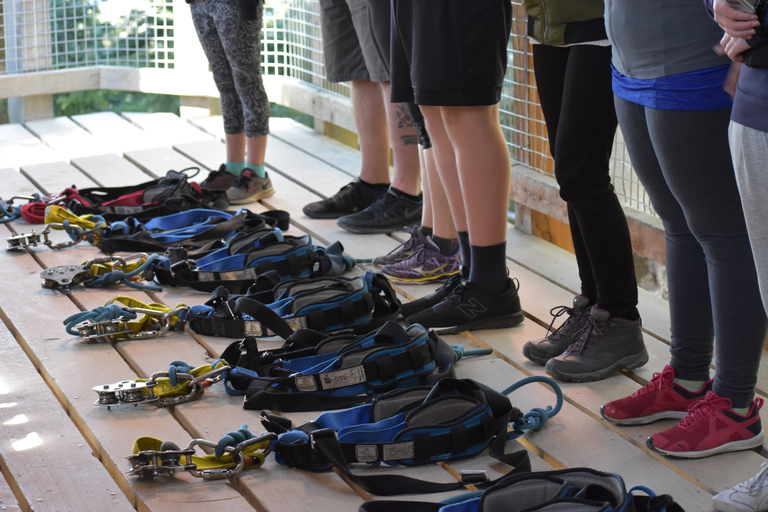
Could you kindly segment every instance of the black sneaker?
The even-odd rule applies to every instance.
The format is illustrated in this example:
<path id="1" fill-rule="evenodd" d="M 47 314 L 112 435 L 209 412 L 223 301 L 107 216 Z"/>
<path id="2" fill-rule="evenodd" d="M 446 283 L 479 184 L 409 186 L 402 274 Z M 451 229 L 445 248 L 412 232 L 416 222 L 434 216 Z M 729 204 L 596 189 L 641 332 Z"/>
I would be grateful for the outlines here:
<path id="1" fill-rule="evenodd" d="M 403 318 L 407 318 L 433 306 L 441 302 L 454 291 L 454 289 L 460 285 L 462 281 L 462 272 L 448 278 L 446 282 L 432 293 L 426 296 L 416 300 L 402 304 L 401 311 Z"/>
<path id="2" fill-rule="evenodd" d="M 455 334 L 463 331 L 489 329 L 498 329 L 510 327 L 520 324 L 524 318 L 518 294 L 518 287 L 516 281 L 508 278 L 508 284 L 507 291 L 500 295 L 490 295 L 485 293 L 470 281 L 462 280 L 459 285 L 454 288 L 453 292 L 442 301 L 434 306 L 406 318 L 407 324 L 420 324 L 424 327 L 434 329 L 437 334 Z"/>
<path id="3" fill-rule="evenodd" d="M 311 218 L 324 219 L 332 219 L 357 212 L 361 211 L 371 205 L 377 198 L 386 193 L 386 190 L 382 191 L 378 191 L 370 187 L 365 185 L 359 181 L 359 179 L 344 186 L 334 195 L 324 200 L 307 204 L 303 208 L 304 214 Z"/>
<path id="4" fill-rule="evenodd" d="M 549 329 L 558 317 L 566 313 L 569 315 L 565 322 L 556 330 L 550 333 L 543 339 L 528 341 L 522 349 L 523 355 L 530 360 L 544 366 L 549 359 L 560 355 L 572 344 L 587 324 L 589 317 L 589 299 L 581 294 L 573 298 L 573 307 L 560 306 L 552 310 L 553 319 Z"/>
<path id="5" fill-rule="evenodd" d="M 545 364 L 545 369 L 548 374 L 562 380 L 576 382 L 587 382 L 601 380 L 616 370 L 630 370 L 643 366 L 649 359 L 643 340 L 641 320 L 630 320 L 611 317 L 609 312 L 594 305 L 590 311 L 589 322 L 577 339 L 560 355 L 552 358 Z"/>
<path id="6" fill-rule="evenodd" d="M 370 206 L 359 212 L 341 217 L 337 221 L 338 226 L 354 233 L 371 234 L 386 233 L 420 224 L 421 220 L 423 202 L 420 195 L 418 202 L 398 195 L 390 188 L 388 192 L 377 198 Z"/>
<path id="7" fill-rule="evenodd" d="M 237 176 L 227 171 L 226 164 L 221 164 L 220 168 L 216 171 L 211 171 L 208 176 L 200 185 L 204 190 L 213 191 L 225 191 L 232 187 L 238 179 Z"/>

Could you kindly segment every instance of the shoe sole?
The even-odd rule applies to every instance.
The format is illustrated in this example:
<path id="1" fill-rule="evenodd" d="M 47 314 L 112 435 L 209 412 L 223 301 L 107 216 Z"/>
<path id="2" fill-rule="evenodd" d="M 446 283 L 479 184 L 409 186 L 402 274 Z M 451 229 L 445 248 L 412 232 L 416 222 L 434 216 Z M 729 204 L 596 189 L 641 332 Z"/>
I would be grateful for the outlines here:
<path id="1" fill-rule="evenodd" d="M 384 274 L 387 278 L 394 282 L 406 284 L 428 284 L 440 281 L 445 280 L 451 276 L 459 273 L 458 269 L 456 272 L 451 273 L 447 274 L 443 274 L 436 276 L 425 277 L 414 279 L 408 279 L 396 277 L 388 274 Z"/>
<path id="2" fill-rule="evenodd" d="M 234 205 L 245 204 L 249 204 L 257 201 L 263 199 L 273 196 L 275 192 L 274 188 L 270 188 L 270 189 L 262 191 L 259 193 L 245 198 L 233 200 L 229 200 L 229 203 Z"/>
<path id="3" fill-rule="evenodd" d="M 467 331 L 480 330 L 501 329 L 516 326 L 523 322 L 524 316 L 521 310 L 521 312 L 510 315 L 471 322 L 451 327 L 435 327 L 431 329 L 438 335 L 456 334 Z"/>
<path id="4" fill-rule="evenodd" d="M 612 418 L 606 415 L 603 410 L 604 406 L 601 406 L 600 411 L 602 417 L 613 424 L 623 426 L 644 425 L 652 423 L 659 420 L 670 419 L 678 420 L 683 418 L 687 415 L 687 411 L 665 411 L 650 415 L 639 417 L 622 419 Z"/>
<path id="5" fill-rule="evenodd" d="M 622 370 L 629 371 L 641 367 L 647 363 L 649 358 L 647 352 L 644 348 L 641 353 L 626 357 L 607 367 L 593 372 L 583 373 L 566 373 L 560 371 L 548 362 L 545 366 L 545 371 L 551 376 L 561 380 L 579 383 L 584 382 L 591 382 L 601 380 L 615 371 Z"/>
<path id="6" fill-rule="evenodd" d="M 654 446 L 652 437 L 647 437 L 646 445 L 650 450 L 675 458 L 693 459 L 702 458 L 722 453 L 741 451 L 757 448 L 763 444 L 764 440 L 764 432 L 762 429 L 759 434 L 751 438 L 739 441 L 730 442 L 707 450 L 683 452 L 668 451 Z"/>
<path id="7" fill-rule="evenodd" d="M 345 215 L 352 213 L 353 212 L 342 212 L 320 213 L 307 213 L 306 211 L 302 210 L 305 216 L 314 219 L 337 219 Z"/>
<path id="8" fill-rule="evenodd" d="M 363 226 L 349 225 L 337 221 L 337 225 L 342 228 L 353 233 L 360 234 L 388 234 L 405 228 L 403 227 L 410 228 L 421 223 L 420 218 L 395 225 L 385 226 Z"/>

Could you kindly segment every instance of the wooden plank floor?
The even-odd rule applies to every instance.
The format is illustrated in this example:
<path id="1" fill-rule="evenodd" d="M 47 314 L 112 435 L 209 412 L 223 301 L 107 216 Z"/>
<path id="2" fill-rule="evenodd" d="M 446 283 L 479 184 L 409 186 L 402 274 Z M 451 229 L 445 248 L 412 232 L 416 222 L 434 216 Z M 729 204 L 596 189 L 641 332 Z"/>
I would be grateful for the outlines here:
<path id="1" fill-rule="evenodd" d="M 67 294 L 40 288 L 40 269 L 85 261 L 100 254 L 94 247 L 82 245 L 59 251 L 42 248 L 0 254 L 0 362 L 0 509 L 9 510 L 202 510 L 224 505 L 228 510 L 293 511 L 354 511 L 365 500 L 376 499 L 334 473 L 310 474 L 277 465 L 271 457 L 260 469 L 245 472 L 230 481 L 203 481 L 186 474 L 144 482 L 124 475 L 134 439 L 145 434 L 184 444 L 193 436 L 214 439 L 244 423 L 259 431 L 258 412 L 242 410 L 242 399 L 228 396 L 220 386 L 211 387 L 202 399 L 167 410 L 149 407 L 103 409 L 94 407 L 92 386 L 151 375 L 176 358 L 197 365 L 216 359 L 231 340 L 184 332 L 157 339 L 106 344 L 84 344 L 66 333 L 60 320 L 73 313 L 101 305 L 116 295 L 129 295 L 145 302 L 202 304 L 208 294 L 168 287 L 155 294 L 123 289 L 76 289 Z M 214 117 L 185 121 L 167 114 L 128 114 L 100 113 L 0 127 L 0 197 L 39 192 L 53 194 L 74 183 L 79 187 L 127 185 L 195 165 L 205 173 L 218 168 L 224 157 L 222 119 Z M 712 494 L 750 477 L 764 459 L 764 452 L 743 452 L 690 461 L 663 458 L 646 450 L 645 437 L 672 424 L 668 422 L 620 429 L 600 419 L 599 405 L 637 390 L 668 362 L 669 319 L 667 302 L 641 290 L 640 306 L 651 361 L 642 369 L 590 384 L 564 383 L 565 407 L 544 429 L 508 446 L 531 451 L 535 470 L 585 466 L 621 474 L 629 487 L 644 484 L 659 493 L 670 493 L 689 511 L 709 511 Z M 281 209 L 291 212 L 292 224 L 288 234 L 310 233 L 319 246 L 341 241 L 347 253 L 362 261 L 389 252 L 402 241 L 402 235 L 354 235 L 338 228 L 333 220 L 306 219 L 301 212 L 302 205 L 331 195 L 357 175 L 359 153 L 288 119 L 272 119 L 266 164 L 278 194 L 248 207 L 254 210 Z M 554 305 L 569 304 L 579 285 L 573 256 L 547 243 L 510 228 L 507 260 L 511 275 L 519 278 L 526 321 L 516 328 L 445 337 L 452 344 L 495 349 L 493 355 L 462 360 L 456 367 L 459 377 L 473 378 L 500 390 L 528 375 L 545 375 L 543 369 L 524 358 L 520 352 L 525 341 L 543 336 Z M 501 469 L 485 455 L 446 464 L 414 468 L 358 469 L 363 472 L 390 472 L 449 482 L 460 469 Z M 544 385 L 532 385 L 511 395 L 512 404 L 523 410 L 554 404 L 554 394 Z M 434 286 L 399 286 L 398 291 L 406 301 L 428 294 Z M 0 227 L 3 236 L 42 228 L 17 221 Z M 762 370 L 758 391 L 766 396 L 768 375 Z M 315 412 L 289 415 L 298 422 L 316 417 Z M 456 493 L 418 497 L 433 502 Z M 63 234 L 54 232 L 53 241 L 64 240 Z"/>

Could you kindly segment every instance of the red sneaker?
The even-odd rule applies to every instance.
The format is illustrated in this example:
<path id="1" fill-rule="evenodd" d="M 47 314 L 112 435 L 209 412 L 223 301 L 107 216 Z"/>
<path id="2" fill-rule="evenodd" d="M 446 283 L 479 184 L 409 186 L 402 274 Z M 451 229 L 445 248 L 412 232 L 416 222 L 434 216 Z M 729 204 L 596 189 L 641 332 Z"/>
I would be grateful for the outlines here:
<path id="1" fill-rule="evenodd" d="M 763 398 L 755 398 L 746 416 L 731 411 L 732 401 L 711 391 L 706 394 L 704 399 L 696 403 L 691 407 L 687 416 L 670 429 L 654 434 L 648 438 L 646 444 L 652 450 L 666 455 L 683 458 L 699 458 L 721 453 L 756 448 L 763 444 L 764 434 L 761 425 L 759 411 L 763 404 Z"/>
<path id="2" fill-rule="evenodd" d="M 604 418 L 617 425 L 641 425 L 664 419 L 683 419 L 688 413 L 689 407 L 698 401 L 702 400 L 712 387 L 712 379 L 708 380 L 699 391 L 691 391 L 673 382 L 676 370 L 667 364 L 661 373 L 654 373 L 653 377 L 649 383 L 631 395 L 622 399 L 616 400 L 602 406 L 601 413 Z"/>

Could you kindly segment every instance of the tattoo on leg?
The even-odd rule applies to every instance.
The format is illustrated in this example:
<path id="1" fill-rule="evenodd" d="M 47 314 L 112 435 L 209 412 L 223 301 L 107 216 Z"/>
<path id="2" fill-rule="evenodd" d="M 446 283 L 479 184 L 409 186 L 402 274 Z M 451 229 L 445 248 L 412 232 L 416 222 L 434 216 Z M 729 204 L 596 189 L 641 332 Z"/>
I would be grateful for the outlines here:
<path id="1" fill-rule="evenodd" d="M 416 135 L 405 135 L 407 136 L 402 136 L 401 139 L 403 142 L 403 146 L 407 146 L 416 145 L 418 144 L 418 136 Z"/>
<path id="2" fill-rule="evenodd" d="M 411 116 L 403 103 L 396 104 L 396 114 L 398 121 L 398 128 L 400 129 L 413 127 L 413 120 Z"/>

